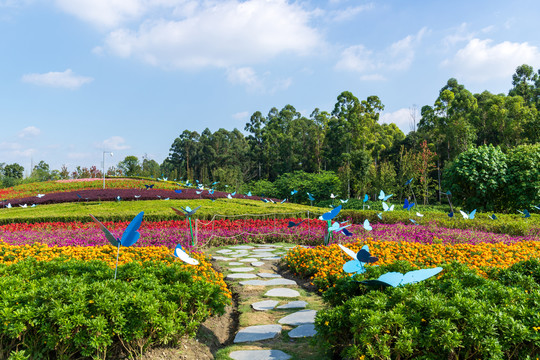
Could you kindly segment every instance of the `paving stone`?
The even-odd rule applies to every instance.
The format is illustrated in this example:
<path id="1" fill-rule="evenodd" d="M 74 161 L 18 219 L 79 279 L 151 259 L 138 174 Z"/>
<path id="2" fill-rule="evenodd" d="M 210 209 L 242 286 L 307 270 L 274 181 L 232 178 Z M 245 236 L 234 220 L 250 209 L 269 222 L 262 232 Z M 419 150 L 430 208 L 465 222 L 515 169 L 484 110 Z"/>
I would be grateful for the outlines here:
<path id="1" fill-rule="evenodd" d="M 286 304 L 278 306 L 277 309 L 289 309 L 304 308 L 306 307 L 308 303 L 304 301 L 291 301 Z"/>
<path id="2" fill-rule="evenodd" d="M 298 285 L 295 281 L 287 279 L 279 278 L 281 279 L 261 280 L 253 280 L 241 281 L 240 283 L 241 285 L 260 286 L 266 286 L 287 285 Z"/>
<path id="3" fill-rule="evenodd" d="M 218 256 L 214 256 L 213 259 L 223 261 L 231 261 L 236 259 L 237 258 L 228 257 Z"/>
<path id="4" fill-rule="evenodd" d="M 264 260 L 268 260 L 272 261 L 275 260 L 279 260 L 282 258 L 280 257 L 265 257 L 261 259 Z"/>
<path id="5" fill-rule="evenodd" d="M 269 252 L 265 253 L 260 253 L 249 255 L 255 258 L 273 257 L 276 256 L 272 253 L 268 253 Z"/>
<path id="6" fill-rule="evenodd" d="M 291 356 L 280 350 L 241 350 L 239 351 L 234 351 L 229 354 L 229 357 L 235 360 L 287 360 L 291 358 Z"/>
<path id="7" fill-rule="evenodd" d="M 241 259 L 238 261 L 243 262 L 252 262 L 260 260 L 256 258 L 244 258 L 246 259 Z"/>
<path id="8" fill-rule="evenodd" d="M 276 249 L 271 248 L 259 248 L 257 249 L 250 250 L 253 252 L 259 252 L 272 251 Z"/>
<path id="9" fill-rule="evenodd" d="M 251 304 L 251 305 L 254 310 L 263 311 L 270 310 L 274 308 L 279 302 L 280 301 L 272 300 L 264 300 L 266 301 L 262 301 Z"/>
<path id="10" fill-rule="evenodd" d="M 257 275 L 262 278 L 281 278 L 282 276 L 278 274 L 272 273 L 258 273 Z"/>
<path id="11" fill-rule="evenodd" d="M 254 261 L 256 262 L 252 262 L 251 265 L 257 267 L 263 266 L 266 263 L 259 261 Z"/>
<path id="12" fill-rule="evenodd" d="M 288 335 L 291 338 L 295 338 L 310 337 L 314 336 L 317 332 L 315 328 L 314 324 L 302 324 L 304 325 L 300 325 L 289 332 Z"/>
<path id="13" fill-rule="evenodd" d="M 317 312 L 316 310 L 300 310 L 284 317 L 278 320 L 278 323 L 283 324 L 291 325 L 314 324 L 315 316 Z"/>
<path id="14" fill-rule="evenodd" d="M 237 245 L 233 246 L 229 246 L 229 248 L 234 249 L 239 249 L 244 250 L 249 249 L 253 249 L 253 246 L 243 245 Z"/>
<path id="15" fill-rule="evenodd" d="M 273 254 L 278 255 L 282 255 L 287 254 L 287 252 L 279 251 L 281 252 L 276 252 Z"/>
<path id="16" fill-rule="evenodd" d="M 226 275 L 226 279 L 252 279 L 258 277 L 254 274 L 244 273 L 235 273 L 231 274 Z"/>
<path id="17" fill-rule="evenodd" d="M 264 294 L 265 296 L 276 297 L 299 297 L 300 293 L 297 291 L 292 289 L 286 288 L 275 288 L 268 291 Z"/>
<path id="18" fill-rule="evenodd" d="M 254 268 L 252 267 L 237 267 L 239 268 L 234 268 L 228 269 L 232 272 L 249 272 L 254 270 Z"/>
<path id="19" fill-rule="evenodd" d="M 232 250 L 227 249 L 224 249 L 216 251 L 216 253 L 225 254 L 231 253 L 234 251 Z"/>
<path id="20" fill-rule="evenodd" d="M 271 324 L 273 325 L 261 325 L 251 326 L 240 330 L 235 336 L 234 343 L 249 342 L 257 341 L 276 338 L 275 337 L 280 334 L 282 329 L 281 325 Z"/>
<path id="21" fill-rule="evenodd" d="M 232 266 L 236 266 L 245 265 L 245 263 L 239 262 L 231 262 L 227 265 Z"/>

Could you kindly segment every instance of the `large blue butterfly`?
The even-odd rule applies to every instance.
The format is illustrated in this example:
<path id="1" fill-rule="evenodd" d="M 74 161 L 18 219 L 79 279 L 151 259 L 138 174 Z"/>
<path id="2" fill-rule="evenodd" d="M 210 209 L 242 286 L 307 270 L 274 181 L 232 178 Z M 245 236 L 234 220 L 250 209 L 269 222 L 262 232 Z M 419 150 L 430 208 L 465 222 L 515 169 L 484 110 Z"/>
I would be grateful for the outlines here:
<path id="1" fill-rule="evenodd" d="M 410 184 L 413 180 L 415 178 L 412 178 L 406 182 L 405 185 L 406 186 Z"/>
<path id="2" fill-rule="evenodd" d="M 360 282 L 367 285 L 376 286 L 390 286 L 394 287 L 401 286 L 412 283 L 416 283 L 427 279 L 440 273 L 443 269 L 440 267 L 434 267 L 436 268 L 422 269 L 418 270 L 410 271 L 404 274 L 397 272 L 391 272 L 381 275 L 378 279 L 374 280 L 366 280 Z"/>
<path id="3" fill-rule="evenodd" d="M 299 225 L 307 220 L 304 220 L 306 219 L 299 221 L 301 222 L 296 223 L 292 221 L 289 221 L 288 226 L 288 228 L 300 226 Z"/>
<path id="4" fill-rule="evenodd" d="M 387 201 L 391 196 L 392 198 L 393 194 L 387 195 L 386 196 L 383 190 L 381 190 L 379 195 L 378 199 L 385 201 Z"/>
<path id="5" fill-rule="evenodd" d="M 531 215 L 527 209 L 524 209 L 523 212 L 523 216 L 524 214 L 523 218 L 527 218 L 531 217 Z"/>
<path id="6" fill-rule="evenodd" d="M 295 195 L 298 191 L 296 190 L 292 190 L 291 193 L 291 195 Z"/>
<path id="7" fill-rule="evenodd" d="M 330 211 L 321 215 L 318 219 L 326 221 L 331 220 L 336 216 L 338 215 L 341 210 L 342 206 L 340 205 Z"/>
<path id="8" fill-rule="evenodd" d="M 460 211 L 460 212 L 464 219 L 474 219 L 475 213 L 476 213 L 476 209 L 475 209 L 468 214 L 461 210 Z"/>
<path id="9" fill-rule="evenodd" d="M 344 252 L 350 256 L 353 260 L 346 262 L 343 266 L 343 271 L 349 273 L 358 273 L 360 274 L 366 271 L 364 265 L 368 263 L 373 263 L 379 260 L 377 257 L 373 257 L 369 252 L 369 247 L 365 244 L 359 252 L 355 254 L 353 251 L 342 245 L 338 243 L 338 245 Z"/>
<path id="10" fill-rule="evenodd" d="M 404 206 L 402 207 L 408 211 L 416 204 L 414 203 L 409 203 L 408 199 L 405 199 L 404 202 Z"/>
<path id="11" fill-rule="evenodd" d="M 154 187 L 154 184 L 148 185 L 145 184 L 146 189 L 150 189 Z"/>
<path id="12" fill-rule="evenodd" d="M 363 202 L 367 202 L 369 199 L 369 198 L 368 194 L 365 194 L 363 201 Z"/>
<path id="13" fill-rule="evenodd" d="M 308 199 L 311 201 L 315 201 L 315 199 L 312 194 L 311 194 L 308 192 L 307 191 Z"/>

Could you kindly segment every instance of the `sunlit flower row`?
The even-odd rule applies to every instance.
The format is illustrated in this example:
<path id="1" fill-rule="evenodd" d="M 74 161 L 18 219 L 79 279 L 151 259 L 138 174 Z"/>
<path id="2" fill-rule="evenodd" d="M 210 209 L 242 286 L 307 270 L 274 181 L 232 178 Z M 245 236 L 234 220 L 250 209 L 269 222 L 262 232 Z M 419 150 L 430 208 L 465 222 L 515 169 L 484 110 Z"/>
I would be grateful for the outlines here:
<path id="1" fill-rule="evenodd" d="M 50 247 L 44 244 L 35 243 L 31 245 L 10 245 L 0 240 L 0 263 L 10 265 L 27 258 L 32 257 L 39 261 L 49 261 L 54 258 L 62 257 L 87 261 L 94 260 L 102 261 L 112 268 L 115 268 L 116 260 L 117 248 L 110 245 L 96 246 L 54 246 Z M 165 246 L 147 246 L 145 247 L 121 247 L 117 264 L 121 265 L 132 262 L 160 261 L 165 263 L 182 262 L 172 255 L 173 251 Z M 200 253 L 191 253 L 191 256 L 199 261 L 199 265 L 195 266 L 186 264 L 182 264 L 182 268 L 192 274 L 194 280 L 205 280 L 211 283 L 218 285 L 227 295 L 230 299 L 231 294 L 226 285 L 221 274 L 215 271 L 205 255 Z"/>
<path id="2" fill-rule="evenodd" d="M 462 263 L 467 265 L 481 274 L 485 274 L 485 270 L 490 267 L 505 268 L 517 262 L 532 258 L 540 258 L 540 241 L 525 241 L 508 244 L 500 243 L 488 243 L 468 244 L 464 243 L 452 244 L 435 243 L 425 244 L 409 242 L 379 241 L 371 240 L 359 241 L 345 245 L 355 252 L 359 251 L 363 245 L 368 245 L 372 255 L 379 258 L 377 265 L 383 265 L 390 264 L 398 260 L 404 260 L 418 267 L 430 267 L 454 261 Z M 323 290 L 332 285 L 338 279 L 348 275 L 342 271 L 343 263 L 353 260 L 336 245 L 331 245 L 312 248 L 296 247 L 290 251 L 284 259 L 285 263 L 294 273 L 311 279 L 312 283 Z"/>

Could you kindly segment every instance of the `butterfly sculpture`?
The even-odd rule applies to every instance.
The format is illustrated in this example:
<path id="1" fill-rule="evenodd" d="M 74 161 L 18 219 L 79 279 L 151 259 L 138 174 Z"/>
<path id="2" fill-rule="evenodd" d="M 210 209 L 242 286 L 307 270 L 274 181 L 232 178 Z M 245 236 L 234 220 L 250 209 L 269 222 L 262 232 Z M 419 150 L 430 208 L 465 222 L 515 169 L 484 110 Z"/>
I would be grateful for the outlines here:
<path id="1" fill-rule="evenodd" d="M 11 203 L 7 203 L 9 204 L 5 207 L 8 208 L 12 208 L 12 207 Z"/>
<path id="2" fill-rule="evenodd" d="M 202 194 L 203 191 L 196 191 L 197 196 L 198 195 Z"/>
<path id="3" fill-rule="evenodd" d="M 365 194 L 363 201 L 363 202 L 367 202 L 369 199 L 369 198 L 368 194 Z"/>
<path id="4" fill-rule="evenodd" d="M 488 217 L 493 220 L 497 220 L 497 216 L 496 218 L 495 214 L 493 214 L 490 216 Z"/>
<path id="5" fill-rule="evenodd" d="M 379 195 L 378 198 L 379 199 L 385 201 L 387 201 L 389 198 L 393 196 L 393 194 L 387 195 L 386 196 L 383 190 L 381 190 Z"/>
<path id="6" fill-rule="evenodd" d="M 175 193 L 181 194 L 179 193 L 182 193 L 182 190 L 180 189 L 174 190 L 175 192 Z"/>
<path id="7" fill-rule="evenodd" d="M 339 223 L 338 222 L 334 222 L 328 229 L 329 232 L 332 231 L 335 233 L 337 232 L 341 232 L 344 229 L 351 226 L 351 224 L 343 225 L 343 226 Z"/>
<path id="8" fill-rule="evenodd" d="M 353 233 L 352 233 L 345 228 L 344 227 L 341 231 L 342 234 L 348 237 L 353 236 Z"/>
<path id="9" fill-rule="evenodd" d="M 424 215 L 418 212 L 416 212 L 416 216 L 421 217 L 425 216 Z"/>
<path id="10" fill-rule="evenodd" d="M 449 218 L 452 218 L 454 216 L 454 212 L 451 211 L 451 212 L 447 214 Z"/>
<path id="11" fill-rule="evenodd" d="M 168 197 L 163 200 L 170 200 L 170 198 Z"/>
<path id="12" fill-rule="evenodd" d="M 384 202 L 382 202 L 383 209 L 385 212 L 388 211 L 393 211 L 394 209 L 394 205 L 390 206 L 389 206 Z"/>
<path id="13" fill-rule="evenodd" d="M 280 202 L 282 204 L 286 202 L 287 200 L 287 198 L 286 198 Z"/>
<path id="14" fill-rule="evenodd" d="M 369 252 L 369 247 L 365 244 L 358 253 L 354 253 L 353 251 L 342 245 L 338 243 L 338 245 L 346 254 L 350 256 L 353 260 L 346 262 L 343 266 L 343 271 L 347 273 L 356 273 L 360 274 L 365 272 L 366 270 L 364 265 L 370 263 L 375 263 L 379 258 L 372 256 Z"/>
<path id="15" fill-rule="evenodd" d="M 340 199 L 340 202 L 343 203 L 347 203 L 349 199 L 344 200 Z"/>
<path id="16" fill-rule="evenodd" d="M 464 219 L 474 219 L 475 213 L 476 213 L 476 209 L 472 211 L 468 214 L 461 210 L 460 211 L 460 212 Z"/>
<path id="17" fill-rule="evenodd" d="M 139 239 L 140 235 L 138 231 L 143 219 L 144 212 L 140 212 L 130 223 L 127 227 L 123 233 L 121 238 L 115 238 L 109 230 L 98 220 L 94 216 L 90 214 L 90 215 L 94 222 L 96 222 L 104 233 L 107 239 L 113 246 L 117 247 L 117 257 L 114 280 L 116 280 L 119 252 L 121 245 L 127 247 L 132 245 Z"/>
<path id="18" fill-rule="evenodd" d="M 175 249 L 173 255 L 178 258 L 184 262 L 191 265 L 197 265 L 200 263 L 195 259 L 191 257 L 185 252 L 180 244 L 178 244 Z"/>
<path id="19" fill-rule="evenodd" d="M 208 191 L 209 193 L 209 194 L 213 195 L 215 191 L 216 190 L 212 189 Z"/>
<path id="20" fill-rule="evenodd" d="M 251 197 L 252 195 L 251 191 L 248 191 L 248 193 L 246 195 Z"/>
<path id="21" fill-rule="evenodd" d="M 235 192 L 231 193 L 231 197 L 232 195 L 234 197 L 236 194 L 236 190 Z"/>
<path id="22" fill-rule="evenodd" d="M 523 212 L 523 216 L 524 214 L 523 218 L 527 218 L 531 217 L 531 215 L 527 209 L 524 209 Z"/>
<path id="23" fill-rule="evenodd" d="M 176 213 L 180 215 L 184 215 L 191 216 L 195 214 L 196 212 L 201 206 L 199 206 L 192 210 L 189 206 L 186 206 L 186 208 L 182 207 L 181 206 L 182 211 L 179 210 L 173 207 L 171 207 Z"/>
<path id="24" fill-rule="evenodd" d="M 335 195 L 332 193 L 331 192 L 330 198 L 335 199 L 336 197 L 336 195 Z"/>
<path id="25" fill-rule="evenodd" d="M 233 199 L 231 195 L 232 194 L 227 194 L 227 198 L 229 199 Z"/>
<path id="26" fill-rule="evenodd" d="M 364 229 L 368 231 L 371 231 L 373 229 L 371 225 L 370 224 L 368 219 L 365 219 L 364 223 L 363 224 Z"/>
<path id="27" fill-rule="evenodd" d="M 414 178 L 412 178 L 406 182 L 405 185 L 406 186 L 410 184 L 412 183 L 410 182 L 412 182 Z"/>
<path id="28" fill-rule="evenodd" d="M 288 226 L 288 228 L 295 227 L 299 226 L 301 224 L 307 220 L 303 220 L 297 223 L 293 222 L 294 221 L 289 221 Z"/>
<path id="29" fill-rule="evenodd" d="M 318 218 L 321 220 L 322 220 L 326 221 L 331 220 L 336 216 L 338 215 L 341 210 L 342 206 L 340 205 L 328 212 L 323 214 Z"/>
<path id="30" fill-rule="evenodd" d="M 121 197 L 119 196 L 117 196 L 116 199 L 117 201 L 121 201 Z"/>
<path id="31" fill-rule="evenodd" d="M 270 202 L 266 199 L 264 198 L 263 198 L 261 200 L 266 203 Z"/>
<path id="32" fill-rule="evenodd" d="M 408 219 L 415 225 L 420 225 L 414 220 L 412 219 Z"/>
<path id="33" fill-rule="evenodd" d="M 377 213 L 377 216 L 380 217 L 378 218 L 382 220 L 382 213 Z"/>
<path id="34" fill-rule="evenodd" d="M 295 195 L 298 191 L 296 190 L 292 190 L 291 192 L 291 196 Z"/>
<path id="35" fill-rule="evenodd" d="M 218 184 L 220 183 L 218 182 L 214 182 L 213 181 L 212 186 L 214 186 Z"/>
<path id="36" fill-rule="evenodd" d="M 315 201 L 315 199 L 311 193 L 307 192 L 308 198 L 310 201 Z"/>
<path id="37" fill-rule="evenodd" d="M 154 186 L 154 184 L 149 185 L 145 184 L 146 189 L 149 190 L 147 189 L 152 189 Z"/>
<path id="38" fill-rule="evenodd" d="M 440 267 L 433 268 L 423 269 L 418 270 L 410 271 L 404 274 L 397 272 L 389 272 L 382 275 L 376 280 L 366 280 L 360 282 L 367 285 L 376 286 L 382 286 L 386 287 L 389 286 L 393 287 L 402 286 L 408 284 L 416 283 L 427 279 L 440 273 L 443 269 Z"/>
<path id="39" fill-rule="evenodd" d="M 21 205 L 20 203 L 19 206 L 23 208 L 27 208 L 27 204 Z"/>
<path id="40" fill-rule="evenodd" d="M 142 195 L 134 195 L 134 198 L 139 199 L 141 196 Z"/>
<path id="41" fill-rule="evenodd" d="M 41 198 L 45 196 L 45 194 L 37 194 L 36 196 L 39 198 Z"/>
<path id="42" fill-rule="evenodd" d="M 408 199 L 405 199 L 404 202 L 404 206 L 402 207 L 408 211 L 416 204 L 414 203 L 409 203 Z"/>
<path id="43" fill-rule="evenodd" d="M 540 210 L 540 205 L 538 206 L 534 205 L 532 206 L 538 210 Z"/>

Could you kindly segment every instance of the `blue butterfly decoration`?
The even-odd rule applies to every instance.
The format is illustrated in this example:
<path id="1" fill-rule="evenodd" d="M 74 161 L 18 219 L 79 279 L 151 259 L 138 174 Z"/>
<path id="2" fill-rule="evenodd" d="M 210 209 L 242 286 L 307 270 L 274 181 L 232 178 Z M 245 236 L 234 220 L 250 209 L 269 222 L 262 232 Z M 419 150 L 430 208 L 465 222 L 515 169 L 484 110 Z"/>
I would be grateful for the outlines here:
<path id="1" fill-rule="evenodd" d="M 379 258 L 372 256 L 369 252 L 369 247 L 365 244 L 359 252 L 355 254 L 353 251 L 342 245 L 338 243 L 338 245 L 346 254 L 350 256 L 353 260 L 346 262 L 343 266 L 343 271 L 347 273 L 356 273 L 360 274 L 365 272 L 366 270 L 364 265 L 370 263 L 375 263 Z"/>
<path id="2" fill-rule="evenodd" d="M 178 258 L 184 262 L 189 264 L 192 265 L 197 265 L 200 263 L 195 259 L 191 257 L 185 252 L 180 244 L 178 244 L 175 249 L 173 255 Z"/>
<path id="3" fill-rule="evenodd" d="M 219 184 L 219 182 L 214 182 L 213 181 L 212 186 Z"/>
<path id="4" fill-rule="evenodd" d="M 252 195 L 251 191 L 247 191 L 249 192 L 245 195 L 249 196 L 253 196 Z"/>
<path id="5" fill-rule="evenodd" d="M 353 236 L 353 233 L 352 233 L 345 228 L 344 227 L 341 231 L 341 233 L 348 237 Z"/>
<path id="6" fill-rule="evenodd" d="M 368 194 L 365 194 L 363 201 L 363 202 L 367 202 L 369 199 L 369 198 Z"/>
<path id="7" fill-rule="evenodd" d="M 449 214 L 448 212 L 448 217 L 451 218 L 454 216 L 454 212 L 450 212 Z"/>
<path id="8" fill-rule="evenodd" d="M 406 182 L 405 185 L 406 186 L 410 184 L 413 180 L 415 178 L 412 178 Z"/>
<path id="9" fill-rule="evenodd" d="M 538 206 L 534 205 L 532 206 L 538 210 L 540 210 L 540 205 Z"/>
<path id="10" fill-rule="evenodd" d="M 263 198 L 261 200 L 266 203 L 270 202 L 266 199 L 264 198 Z"/>
<path id="11" fill-rule="evenodd" d="M 188 206 L 185 207 L 187 208 L 181 207 L 182 211 L 179 210 L 173 207 L 170 208 L 176 212 L 176 213 L 180 215 L 184 215 L 191 216 L 195 214 L 196 212 L 201 206 L 199 206 L 194 209 L 192 209 Z"/>
<path id="12" fill-rule="evenodd" d="M 297 223 L 293 222 L 294 221 L 289 221 L 288 226 L 288 228 L 300 226 L 299 225 L 302 223 L 306 221 L 307 220 L 303 220 Z"/>
<path id="13" fill-rule="evenodd" d="M 408 211 L 416 204 L 414 203 L 409 203 L 408 199 L 405 199 L 404 202 L 404 206 L 402 207 Z"/>
<path id="14" fill-rule="evenodd" d="M 322 220 L 326 221 L 331 220 L 336 216 L 338 215 L 341 210 L 342 206 L 340 204 L 339 206 L 326 213 L 325 213 L 318 218 L 321 220 Z"/>
<path id="15" fill-rule="evenodd" d="M 368 231 L 371 231 L 373 229 L 371 225 L 370 224 L 368 219 L 365 219 L 364 223 L 363 224 L 364 229 Z"/>
<path id="16" fill-rule="evenodd" d="M 214 189 L 210 189 L 212 190 L 209 190 L 209 194 L 213 195 L 215 190 Z"/>
<path id="17" fill-rule="evenodd" d="M 366 280 L 360 282 L 367 285 L 376 286 L 382 286 L 386 287 L 388 286 L 395 287 L 420 282 L 438 274 L 443 270 L 441 267 L 434 267 L 436 268 L 422 269 L 418 270 L 410 271 L 404 274 L 397 272 L 389 272 L 382 275 L 376 280 Z"/>
<path id="18" fill-rule="evenodd" d="M 203 192 L 201 191 L 196 191 L 196 194 L 199 195 Z"/>
<path id="19" fill-rule="evenodd" d="M 381 221 L 382 219 L 382 213 L 377 213 L 377 217 L 378 216 Z"/>
<path id="20" fill-rule="evenodd" d="M 116 199 L 117 201 L 121 201 L 121 197 L 119 196 L 117 196 Z"/>
<path id="21" fill-rule="evenodd" d="M 140 212 L 130 223 L 123 233 L 121 238 L 115 238 L 109 230 L 98 220 L 94 216 L 90 214 L 91 218 L 98 224 L 103 232 L 104 232 L 107 239 L 112 245 L 118 247 L 116 267 L 114 279 L 116 279 L 118 262 L 118 256 L 121 245 L 128 247 L 132 245 L 140 238 L 140 234 L 138 230 L 142 222 L 144 212 Z"/>
<path id="22" fill-rule="evenodd" d="M 387 195 L 386 196 L 383 190 L 381 190 L 379 195 L 378 199 L 385 201 L 387 201 L 391 196 L 392 198 L 393 194 Z"/>
<path id="23" fill-rule="evenodd" d="M 154 186 L 154 184 L 149 185 L 145 184 L 145 186 L 147 190 L 153 188 Z"/>
<path id="24" fill-rule="evenodd" d="M 174 192 L 179 194 L 182 193 L 182 190 L 178 189 L 173 191 L 176 191 Z"/>
<path id="25" fill-rule="evenodd" d="M 328 232 L 332 231 L 335 232 L 340 232 L 344 229 L 352 225 L 350 224 L 348 224 L 343 226 L 339 223 L 338 222 L 334 222 L 328 229 Z"/>
<path id="26" fill-rule="evenodd" d="M 388 211 L 393 211 L 394 209 L 394 205 L 390 206 L 389 206 L 384 202 L 382 202 L 383 209 L 385 212 Z"/>
<path id="27" fill-rule="evenodd" d="M 420 225 L 414 220 L 412 219 L 408 219 L 415 225 Z"/>
<path id="28" fill-rule="evenodd" d="M 292 190 L 291 193 L 291 195 L 295 195 L 298 191 L 296 190 Z"/>
<path id="29" fill-rule="evenodd" d="M 315 199 L 312 194 L 311 194 L 308 192 L 307 191 L 308 199 L 311 201 L 315 201 Z"/>
<path id="30" fill-rule="evenodd" d="M 492 214 L 489 218 L 493 220 L 497 220 L 497 216 L 496 218 L 495 214 Z"/>
<path id="31" fill-rule="evenodd" d="M 340 199 L 340 202 L 343 203 L 347 203 L 349 199 L 345 200 Z"/>
<path id="32" fill-rule="evenodd" d="M 236 191 L 235 190 L 232 194 L 231 192 L 231 196 L 235 196 L 236 195 Z"/>
<path id="33" fill-rule="evenodd" d="M 280 202 L 282 204 L 286 202 L 287 200 L 287 198 L 286 198 Z"/>
<path id="34" fill-rule="evenodd" d="M 476 213 L 476 209 L 472 211 L 468 214 L 461 210 L 460 211 L 460 212 L 464 219 L 474 219 L 475 213 Z"/>
<path id="35" fill-rule="evenodd" d="M 227 198 L 229 199 L 233 199 L 234 198 L 230 195 L 232 194 L 227 194 Z"/>
<path id="36" fill-rule="evenodd" d="M 523 216 L 524 214 L 523 218 L 527 218 L 531 217 L 531 215 L 527 209 L 524 209 L 523 212 Z"/>

